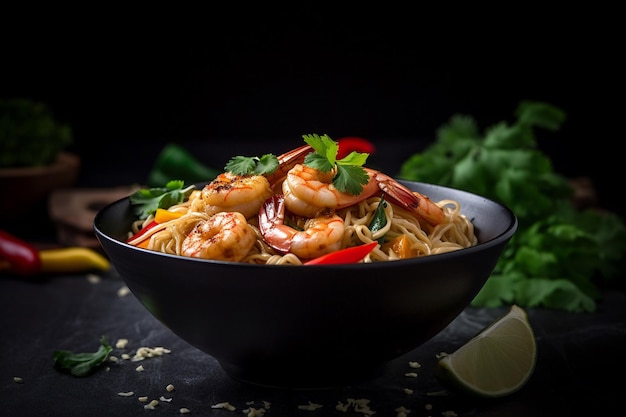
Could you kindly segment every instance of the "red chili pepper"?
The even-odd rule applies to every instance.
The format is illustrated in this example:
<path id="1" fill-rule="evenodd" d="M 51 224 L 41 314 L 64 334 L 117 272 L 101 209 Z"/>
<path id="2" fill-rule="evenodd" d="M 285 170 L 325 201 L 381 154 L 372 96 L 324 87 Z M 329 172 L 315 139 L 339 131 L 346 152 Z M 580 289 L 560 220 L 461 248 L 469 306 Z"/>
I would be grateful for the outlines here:
<path id="1" fill-rule="evenodd" d="M 345 157 L 353 151 L 361 153 L 367 153 L 371 155 L 375 153 L 375 147 L 372 142 L 360 137 L 351 136 L 349 137 L 344 137 L 337 140 L 338 146 L 338 152 L 336 158 L 341 159 Z"/>
<path id="2" fill-rule="evenodd" d="M 154 220 L 148 224 L 127 240 L 126 242 L 129 242 L 134 240 L 142 236 L 151 229 L 158 225 L 160 223 L 158 223 Z"/>
<path id="3" fill-rule="evenodd" d="M 34 275 L 40 272 L 42 264 L 38 251 L 35 247 L 24 241 L 0 229 L 0 260 L 4 260 L 8 262 L 11 271 L 21 275 Z"/>
<path id="4" fill-rule="evenodd" d="M 321 256 L 304 263 L 304 265 L 315 265 L 338 264 L 346 264 L 355 263 L 361 260 L 375 248 L 379 244 L 375 241 L 363 245 L 347 248 Z"/>

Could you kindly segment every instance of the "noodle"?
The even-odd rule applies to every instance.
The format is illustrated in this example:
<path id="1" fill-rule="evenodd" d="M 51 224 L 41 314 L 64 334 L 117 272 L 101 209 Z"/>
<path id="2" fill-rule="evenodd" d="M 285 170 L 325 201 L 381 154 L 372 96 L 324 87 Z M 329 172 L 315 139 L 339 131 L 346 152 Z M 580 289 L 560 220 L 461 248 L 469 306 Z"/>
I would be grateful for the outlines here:
<path id="1" fill-rule="evenodd" d="M 454 200 L 446 199 L 436 203 L 444 211 L 444 220 L 434 227 L 423 221 L 407 210 L 386 200 L 385 211 L 388 224 L 373 233 L 368 226 L 371 222 L 381 201 L 381 197 L 371 197 L 349 207 L 335 211 L 337 215 L 343 219 L 345 228 L 341 245 L 341 249 L 384 239 L 385 241 L 364 258 L 363 262 L 376 262 L 391 261 L 405 258 L 426 256 L 454 251 L 476 245 L 477 241 L 473 224 L 461 212 L 460 204 Z M 200 223 L 207 220 L 211 215 L 204 213 L 200 190 L 195 190 L 186 202 L 169 208 L 168 210 L 184 213 L 181 217 L 160 225 L 149 231 L 149 241 L 144 248 L 165 253 L 183 256 L 183 243 L 191 231 Z M 288 265 L 298 265 L 307 260 L 302 260 L 292 253 L 282 254 L 270 247 L 264 240 L 258 226 L 258 217 L 248 218 L 248 226 L 256 236 L 256 241 L 241 262 L 257 264 Z M 133 222 L 131 236 L 152 221 L 153 215 L 144 220 Z M 302 228 L 303 218 L 289 218 Z"/>

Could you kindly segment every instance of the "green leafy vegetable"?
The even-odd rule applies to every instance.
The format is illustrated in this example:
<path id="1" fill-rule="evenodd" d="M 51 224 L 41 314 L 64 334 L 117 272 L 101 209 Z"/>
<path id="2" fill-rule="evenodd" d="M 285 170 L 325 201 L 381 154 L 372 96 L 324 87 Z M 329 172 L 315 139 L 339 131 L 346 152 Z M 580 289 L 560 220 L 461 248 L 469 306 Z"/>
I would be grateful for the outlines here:
<path id="1" fill-rule="evenodd" d="M 596 279 L 613 279 L 625 265 L 626 243 L 626 228 L 623 220 L 614 214 L 589 209 L 582 211 L 576 210 L 571 202 L 573 189 L 568 180 L 554 171 L 551 160 L 538 149 L 534 129 L 538 127 L 556 132 L 566 118 L 565 112 L 547 103 L 527 101 L 520 103 L 516 111 L 517 121 L 510 125 L 503 121 L 480 133 L 473 118 L 457 115 L 438 130 L 435 142 L 421 153 L 414 154 L 402 165 L 398 176 L 405 179 L 428 182 L 463 189 L 501 202 L 511 208 L 519 220 L 518 230 L 504 251 L 491 277 L 473 302 L 475 306 L 495 307 L 513 303 L 528 307 L 540 306 L 575 312 L 591 312 L 595 310 L 599 292 L 596 286 Z"/>
<path id="2" fill-rule="evenodd" d="M 46 104 L 25 99 L 0 99 L 0 168 L 45 166 L 54 162 L 59 153 L 73 143 L 73 132 L 70 126 L 62 123 L 55 119 L 53 113 Z"/>
<path id="3" fill-rule="evenodd" d="M 187 188 L 183 188 L 185 183 L 181 180 L 171 180 L 164 187 L 144 188 L 136 191 L 129 196 L 130 202 L 134 206 L 134 213 L 141 219 L 145 219 L 150 215 L 155 213 L 158 207 L 166 209 L 176 204 L 182 203 L 191 193 L 195 189 L 195 185 L 188 186 Z"/>
<path id="4" fill-rule="evenodd" d="M 303 135 L 304 141 L 312 147 L 315 152 L 307 154 L 304 163 L 308 166 L 326 173 L 336 168 L 336 173 L 333 179 L 333 184 L 339 191 L 348 193 L 354 195 L 360 194 L 365 184 L 369 181 L 369 176 L 362 166 L 366 163 L 368 153 L 360 153 L 353 151 L 344 158 L 337 160 L 336 157 L 339 149 L 338 144 L 326 135 L 321 136 L 314 134 L 309 135 Z"/>
<path id="5" fill-rule="evenodd" d="M 236 175 L 258 175 L 269 174 L 275 171 L 279 164 L 276 156 L 272 154 L 266 154 L 260 157 L 254 157 L 236 156 L 230 159 L 225 166 L 225 171 L 230 172 Z"/>
<path id="6" fill-rule="evenodd" d="M 100 341 L 100 346 L 96 352 L 86 353 L 76 353 L 65 350 L 56 350 L 53 354 L 54 365 L 56 368 L 69 373 L 74 376 L 79 377 L 87 376 L 103 363 L 108 357 L 112 349 L 112 348 L 104 336 Z"/>
<path id="7" fill-rule="evenodd" d="M 384 228 L 387 224 L 387 217 L 385 211 L 387 204 L 383 195 L 380 200 L 379 204 L 370 222 L 369 227 L 370 231 L 373 233 Z M 378 243 L 382 245 L 386 237 L 382 236 L 378 239 Z"/>

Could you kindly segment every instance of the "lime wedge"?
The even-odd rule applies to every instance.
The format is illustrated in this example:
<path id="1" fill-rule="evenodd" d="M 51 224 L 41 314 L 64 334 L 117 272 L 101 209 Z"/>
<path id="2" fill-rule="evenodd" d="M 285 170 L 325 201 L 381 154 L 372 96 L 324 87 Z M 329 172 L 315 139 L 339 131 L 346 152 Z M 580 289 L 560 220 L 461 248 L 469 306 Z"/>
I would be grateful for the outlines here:
<path id="1" fill-rule="evenodd" d="M 488 398 L 501 397 L 515 392 L 525 385 L 534 371 L 537 353 L 536 341 L 526 313 L 521 307 L 513 305 L 508 313 L 498 318 L 456 351 L 440 359 L 437 365 L 437 375 L 442 381 L 467 393 Z"/>

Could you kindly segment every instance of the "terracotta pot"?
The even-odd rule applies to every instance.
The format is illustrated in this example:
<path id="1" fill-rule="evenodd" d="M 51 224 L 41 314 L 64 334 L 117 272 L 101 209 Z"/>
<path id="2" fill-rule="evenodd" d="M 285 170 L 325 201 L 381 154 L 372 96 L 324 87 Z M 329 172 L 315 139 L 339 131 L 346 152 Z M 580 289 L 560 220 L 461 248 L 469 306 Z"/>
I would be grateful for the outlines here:
<path id="1" fill-rule="evenodd" d="M 48 218 L 46 208 L 47 200 L 51 193 L 55 189 L 72 187 L 76 183 L 80 166 L 80 157 L 68 152 L 61 152 L 57 158 L 56 162 L 50 165 L 41 167 L 7 168 L 0 169 L 0 220 L 1 227 L 19 231 L 21 226 L 27 229 L 42 222 L 47 222 Z M 29 222 L 27 224 L 15 224 L 19 221 Z"/>

